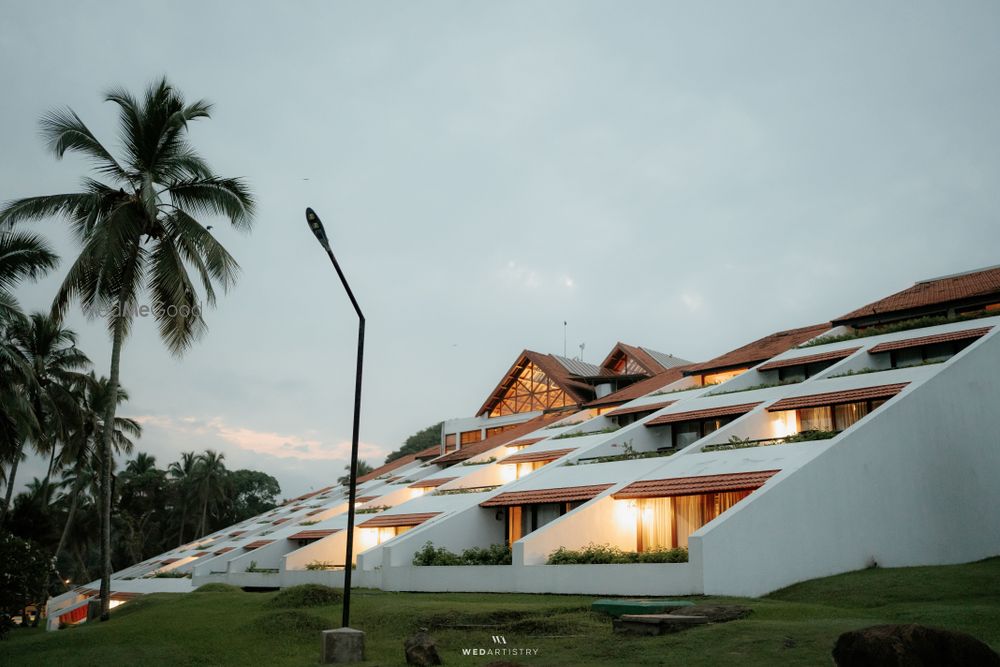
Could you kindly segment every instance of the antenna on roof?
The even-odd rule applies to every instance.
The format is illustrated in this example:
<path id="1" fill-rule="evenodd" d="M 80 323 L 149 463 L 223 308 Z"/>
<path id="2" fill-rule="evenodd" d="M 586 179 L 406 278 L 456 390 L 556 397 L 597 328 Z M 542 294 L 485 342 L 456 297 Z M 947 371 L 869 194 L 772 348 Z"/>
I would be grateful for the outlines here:
<path id="1" fill-rule="evenodd" d="M 564 352 L 563 357 L 567 357 L 567 321 L 564 321 Z"/>
<path id="2" fill-rule="evenodd" d="M 585 347 L 585 343 L 581 342 L 579 346 L 580 350 L 579 360 L 582 362 L 583 360 L 583 354 Z"/>

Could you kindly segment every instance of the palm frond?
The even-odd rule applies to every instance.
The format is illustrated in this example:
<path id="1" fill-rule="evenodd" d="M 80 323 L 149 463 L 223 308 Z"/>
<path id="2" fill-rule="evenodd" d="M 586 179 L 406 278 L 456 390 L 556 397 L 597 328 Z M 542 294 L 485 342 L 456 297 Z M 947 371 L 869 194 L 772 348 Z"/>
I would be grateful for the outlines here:
<path id="1" fill-rule="evenodd" d="M 154 314 L 161 338 L 166 344 L 171 353 L 179 355 L 204 333 L 207 328 L 201 316 L 201 308 L 197 294 L 182 260 L 174 244 L 167 240 L 157 242 L 152 252 L 152 264 L 150 276 L 150 287 Z"/>
<path id="2" fill-rule="evenodd" d="M 127 173 L 108 150 L 102 145 L 74 111 L 70 107 L 49 111 L 41 119 L 42 135 L 47 141 L 49 147 L 59 159 L 68 151 L 74 151 L 82 153 L 93 161 L 98 172 L 122 181 L 127 179 Z"/>
<path id="3" fill-rule="evenodd" d="M 58 264 L 58 258 L 44 239 L 34 234 L 18 232 L 0 232 L 0 290 L 11 289 L 21 281 L 38 279 Z"/>
<path id="4" fill-rule="evenodd" d="M 178 207 L 192 214 L 204 213 L 226 216 L 235 228 L 248 231 L 251 229 L 255 203 L 248 187 L 242 179 L 213 177 L 181 182 L 170 185 L 168 189 L 172 202 Z"/>

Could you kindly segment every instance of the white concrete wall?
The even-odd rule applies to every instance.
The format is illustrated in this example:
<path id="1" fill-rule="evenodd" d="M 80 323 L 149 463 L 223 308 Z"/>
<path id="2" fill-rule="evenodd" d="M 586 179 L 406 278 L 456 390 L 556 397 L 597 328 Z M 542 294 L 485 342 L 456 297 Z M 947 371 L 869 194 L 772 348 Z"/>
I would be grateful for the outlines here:
<path id="1" fill-rule="evenodd" d="M 930 368 L 941 369 L 924 382 L 914 384 L 795 472 L 778 475 L 767 485 L 692 537 L 703 553 L 705 594 L 761 595 L 795 582 L 866 567 L 872 562 L 891 567 L 965 562 L 1000 554 L 1000 523 L 995 516 L 1000 501 L 1000 357 L 1000 337 L 994 332 L 947 362 Z"/>
<path id="2" fill-rule="evenodd" d="M 544 564 L 551 553 L 560 547 L 578 549 L 589 544 L 609 544 L 627 551 L 635 551 L 637 546 L 636 521 L 623 514 L 623 505 L 611 499 L 610 490 L 603 494 L 527 535 L 513 545 L 515 564 L 534 565 Z"/>
<path id="3" fill-rule="evenodd" d="M 412 563 L 413 555 L 429 541 L 436 547 L 444 547 L 456 553 L 475 546 L 484 547 L 505 542 L 505 521 L 495 519 L 496 508 L 482 508 L 477 505 L 489 495 L 485 494 L 461 494 L 461 496 L 473 496 L 475 500 L 470 506 L 449 516 L 445 521 L 423 524 L 395 538 L 382 547 L 383 552 L 381 566 L 386 567 L 408 566 Z M 370 569 L 366 562 L 365 568 Z"/>

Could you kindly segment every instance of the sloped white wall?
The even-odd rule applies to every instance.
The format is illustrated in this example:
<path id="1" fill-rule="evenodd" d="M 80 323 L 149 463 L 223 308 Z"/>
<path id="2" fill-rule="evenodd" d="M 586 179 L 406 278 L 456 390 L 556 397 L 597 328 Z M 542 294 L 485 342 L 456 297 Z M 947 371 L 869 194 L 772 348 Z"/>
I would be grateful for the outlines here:
<path id="1" fill-rule="evenodd" d="M 1000 554 L 1000 526 L 995 509 L 1000 505 L 1000 352 L 1000 336 L 993 334 L 975 343 L 923 383 L 917 383 L 868 418 L 864 426 L 834 442 L 830 447 L 790 475 L 781 475 L 692 538 L 702 553 L 705 594 L 761 595 L 799 581 L 862 568 L 874 562 L 891 567 L 966 562 Z"/>

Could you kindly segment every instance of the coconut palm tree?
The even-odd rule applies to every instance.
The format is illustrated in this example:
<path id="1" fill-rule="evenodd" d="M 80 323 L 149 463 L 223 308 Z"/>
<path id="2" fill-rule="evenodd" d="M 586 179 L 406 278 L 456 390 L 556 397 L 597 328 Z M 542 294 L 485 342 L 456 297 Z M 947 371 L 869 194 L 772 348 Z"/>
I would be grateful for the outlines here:
<path id="1" fill-rule="evenodd" d="M 128 393 L 120 385 L 112 395 L 109 379 L 105 377 L 97 378 L 92 371 L 74 388 L 81 410 L 81 419 L 77 429 L 72 432 L 65 445 L 61 457 L 70 468 L 70 473 L 62 478 L 71 489 L 66 519 L 60 539 L 53 558 L 57 560 L 68 541 L 81 497 L 87 487 L 96 484 L 97 489 L 102 487 L 100 479 L 95 480 L 92 471 L 103 469 L 101 444 L 103 440 L 106 403 L 115 395 L 115 403 L 120 404 L 128 401 Z M 141 425 L 133 419 L 116 416 L 112 436 L 114 454 L 122 455 L 129 454 L 135 449 L 133 440 L 141 436 L 142 430 Z"/>
<path id="2" fill-rule="evenodd" d="M 227 470 L 224 464 L 225 455 L 211 450 L 207 450 L 199 456 L 194 473 L 194 480 L 201 504 L 201 517 L 198 534 L 203 537 L 207 532 L 207 519 L 210 507 L 214 511 L 227 496 Z"/>
<path id="3" fill-rule="evenodd" d="M 168 467 L 168 476 L 173 480 L 178 504 L 181 512 L 178 540 L 178 546 L 184 544 L 184 532 L 187 521 L 187 512 L 190 502 L 190 493 L 194 485 L 195 470 L 199 460 L 197 455 L 193 452 L 182 452 L 180 460 L 171 463 Z"/>
<path id="4" fill-rule="evenodd" d="M 170 352 L 178 356 L 206 331 L 196 280 L 208 305 L 215 303 L 215 284 L 227 290 L 236 279 L 239 265 L 196 216 L 205 214 L 225 216 L 238 230 L 250 230 L 255 202 L 243 180 L 216 176 L 186 140 L 189 122 L 208 117 L 212 106 L 203 100 L 189 103 L 164 79 L 150 85 L 140 100 L 120 87 L 109 91 L 105 98 L 118 106 L 123 154 L 117 159 L 71 109 L 52 111 L 42 118 L 42 131 L 56 157 L 72 150 L 92 159 L 98 179 L 84 178 L 81 192 L 25 198 L 8 203 L 0 211 L 0 226 L 57 216 L 68 218 L 83 247 L 54 299 L 53 312 L 60 317 L 74 300 L 79 302 L 89 316 L 102 316 L 112 337 L 110 391 L 113 396 L 119 384 L 122 348 L 144 295 L 148 296 L 147 312 L 155 319 L 160 335 Z M 112 431 L 104 431 L 102 477 L 104 481 L 102 543 L 102 621 L 108 618 L 111 565 L 110 517 L 111 513 L 110 478 Z M 116 402 L 108 401 L 104 423 L 114 422 Z"/>

